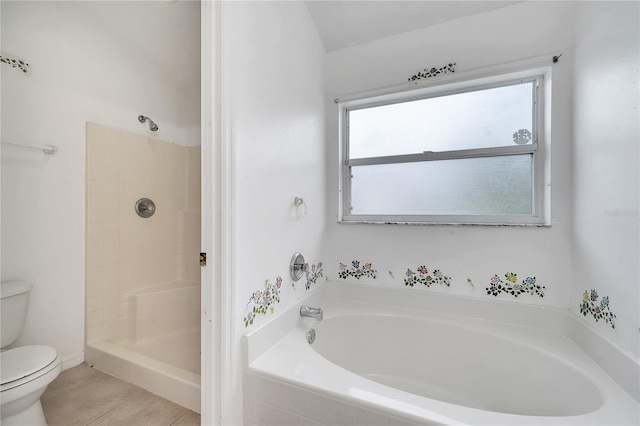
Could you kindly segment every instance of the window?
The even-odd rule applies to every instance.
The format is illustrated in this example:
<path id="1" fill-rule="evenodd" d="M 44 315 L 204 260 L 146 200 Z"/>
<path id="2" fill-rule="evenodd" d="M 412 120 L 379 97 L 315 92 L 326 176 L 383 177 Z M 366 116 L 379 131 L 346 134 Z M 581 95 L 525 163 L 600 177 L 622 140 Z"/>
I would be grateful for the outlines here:
<path id="1" fill-rule="evenodd" d="M 544 198 L 543 113 L 544 75 L 536 74 L 525 77 L 469 81 L 448 86 L 341 103 L 342 166 L 341 171 L 341 222 L 414 223 L 522 224 L 545 224 Z"/>

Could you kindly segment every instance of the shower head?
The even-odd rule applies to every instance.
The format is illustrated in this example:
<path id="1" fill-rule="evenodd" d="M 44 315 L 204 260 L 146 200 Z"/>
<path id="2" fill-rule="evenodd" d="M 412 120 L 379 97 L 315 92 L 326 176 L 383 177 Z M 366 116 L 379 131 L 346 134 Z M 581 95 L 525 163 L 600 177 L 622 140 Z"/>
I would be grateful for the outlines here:
<path id="1" fill-rule="evenodd" d="M 148 117 L 147 116 L 139 115 L 138 118 L 139 122 L 144 123 L 148 121 L 149 123 L 149 129 L 152 131 L 157 131 L 159 128 L 157 124 Z"/>

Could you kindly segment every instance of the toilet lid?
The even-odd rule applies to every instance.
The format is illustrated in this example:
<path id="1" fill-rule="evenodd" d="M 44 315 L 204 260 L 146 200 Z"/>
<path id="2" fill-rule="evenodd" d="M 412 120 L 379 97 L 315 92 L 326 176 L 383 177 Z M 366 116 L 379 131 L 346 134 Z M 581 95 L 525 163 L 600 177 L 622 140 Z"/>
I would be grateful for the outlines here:
<path id="1" fill-rule="evenodd" d="M 36 372 L 42 369 L 54 361 L 57 356 L 56 350 L 52 347 L 39 345 L 17 347 L 0 353 L 0 368 L 1 384 L 5 384 L 23 378 Z"/>

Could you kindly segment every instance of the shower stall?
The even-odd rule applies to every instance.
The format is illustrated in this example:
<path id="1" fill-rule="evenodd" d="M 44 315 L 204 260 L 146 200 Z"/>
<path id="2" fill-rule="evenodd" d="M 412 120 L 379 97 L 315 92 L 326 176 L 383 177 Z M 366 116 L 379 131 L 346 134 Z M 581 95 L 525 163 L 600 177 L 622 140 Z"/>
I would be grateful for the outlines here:
<path id="1" fill-rule="evenodd" d="M 88 122 L 86 128 L 86 336 L 85 359 L 87 364 L 128 381 L 195 411 L 200 413 L 200 146 L 188 147 Z"/>

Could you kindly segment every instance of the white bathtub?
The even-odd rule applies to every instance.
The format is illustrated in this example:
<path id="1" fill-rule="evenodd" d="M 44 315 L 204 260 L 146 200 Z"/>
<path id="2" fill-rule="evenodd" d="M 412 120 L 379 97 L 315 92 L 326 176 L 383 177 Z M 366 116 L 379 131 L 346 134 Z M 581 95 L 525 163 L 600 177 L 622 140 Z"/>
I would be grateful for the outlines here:
<path id="1" fill-rule="evenodd" d="M 123 295 L 120 333 L 101 340 L 88 342 L 85 348 L 85 360 L 87 364 L 141 387 L 199 413 L 200 409 L 200 284 L 196 282 L 182 281 L 175 281 L 132 291 Z"/>
<path id="2" fill-rule="evenodd" d="M 369 418 L 387 424 L 593 425 L 639 424 L 638 384 L 639 364 L 608 343 L 577 317 L 568 311 L 506 302 L 458 297 L 410 289 L 395 289 L 337 283 L 329 283 L 303 303 L 323 307 L 325 319 L 321 322 L 299 316 L 295 307 L 264 326 L 246 335 L 247 365 L 245 384 L 245 423 L 256 425 L 270 423 L 284 424 L 294 416 L 299 422 L 309 420 L 330 425 L 367 423 Z M 317 331 L 316 342 L 309 346 L 304 336 L 311 326 Z M 289 402 L 266 395 L 273 392 L 290 395 Z M 300 395 L 300 407 L 290 403 Z"/>

